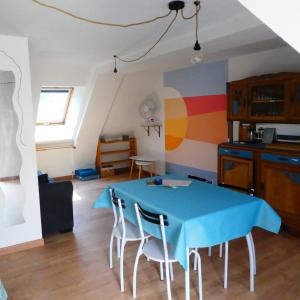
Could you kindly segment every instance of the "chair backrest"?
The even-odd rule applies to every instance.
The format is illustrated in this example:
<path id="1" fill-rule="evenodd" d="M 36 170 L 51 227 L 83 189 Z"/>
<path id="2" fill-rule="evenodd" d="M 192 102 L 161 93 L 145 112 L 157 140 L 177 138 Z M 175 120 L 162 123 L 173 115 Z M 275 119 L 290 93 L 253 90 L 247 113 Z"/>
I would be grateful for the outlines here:
<path id="1" fill-rule="evenodd" d="M 200 181 L 211 184 L 213 184 L 213 180 L 209 180 L 205 178 L 200 177 L 192 175 L 188 175 L 188 178 Z"/>
<path id="2" fill-rule="evenodd" d="M 144 235 L 144 231 L 142 223 L 141 218 L 145 221 L 150 223 L 155 224 L 160 226 L 163 244 L 165 261 L 168 261 L 168 250 L 166 236 L 165 230 L 165 226 L 169 226 L 169 222 L 167 216 L 162 214 L 155 213 L 148 211 L 143 208 L 137 203 L 134 204 L 138 223 L 139 228 L 142 239 L 143 242 L 145 238 Z"/>
<path id="3" fill-rule="evenodd" d="M 251 195 L 249 196 L 254 196 L 254 194 L 255 190 L 253 188 L 247 189 L 248 188 L 239 187 L 227 184 L 226 184 L 223 182 L 219 184 L 219 186 L 231 189 L 244 193 Z"/>
<path id="4" fill-rule="evenodd" d="M 123 239 L 126 235 L 126 229 L 124 215 L 123 209 L 125 209 L 126 208 L 125 201 L 115 196 L 115 193 L 113 189 L 109 189 L 110 197 L 111 199 L 114 216 L 114 223 L 113 227 L 116 227 L 118 223 L 121 223 L 122 229 L 122 231 Z"/>

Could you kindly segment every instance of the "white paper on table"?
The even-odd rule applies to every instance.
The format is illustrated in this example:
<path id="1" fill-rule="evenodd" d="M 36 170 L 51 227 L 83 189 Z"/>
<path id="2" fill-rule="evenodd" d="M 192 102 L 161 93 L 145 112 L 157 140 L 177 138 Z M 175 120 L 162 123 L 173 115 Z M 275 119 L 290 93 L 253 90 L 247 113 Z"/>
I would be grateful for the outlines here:
<path id="1" fill-rule="evenodd" d="M 182 186 L 189 186 L 192 182 L 192 180 L 177 180 L 167 179 L 163 179 L 162 184 L 164 186 L 169 186 L 173 187 Z"/>

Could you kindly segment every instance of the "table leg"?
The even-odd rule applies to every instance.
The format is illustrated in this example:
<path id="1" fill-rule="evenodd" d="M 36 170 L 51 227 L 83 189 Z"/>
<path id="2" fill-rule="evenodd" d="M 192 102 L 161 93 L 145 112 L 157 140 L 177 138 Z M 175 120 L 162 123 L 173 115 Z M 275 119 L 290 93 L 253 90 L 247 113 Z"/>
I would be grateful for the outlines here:
<path id="1" fill-rule="evenodd" d="M 186 253 L 187 265 L 187 269 L 185 271 L 185 300 L 190 300 L 190 278 L 189 274 L 190 270 L 188 269 L 190 269 L 189 264 L 189 248 L 186 248 Z"/>
<path id="2" fill-rule="evenodd" d="M 249 255 L 250 273 L 250 291 L 253 292 L 254 292 L 254 261 L 253 248 L 252 246 L 250 234 L 247 234 L 246 237 L 248 249 Z"/>
<path id="3" fill-rule="evenodd" d="M 142 170 L 142 166 L 140 165 L 138 166 L 139 170 L 138 179 L 142 178 L 141 177 Z"/>
<path id="4" fill-rule="evenodd" d="M 130 175 L 130 179 L 132 176 L 134 165 L 134 159 L 132 159 L 131 162 L 131 166 Z"/>
<path id="5" fill-rule="evenodd" d="M 254 264 L 254 275 L 256 275 L 256 256 L 254 242 L 253 237 L 251 232 L 250 231 L 249 235 L 251 243 L 253 256 Z"/>

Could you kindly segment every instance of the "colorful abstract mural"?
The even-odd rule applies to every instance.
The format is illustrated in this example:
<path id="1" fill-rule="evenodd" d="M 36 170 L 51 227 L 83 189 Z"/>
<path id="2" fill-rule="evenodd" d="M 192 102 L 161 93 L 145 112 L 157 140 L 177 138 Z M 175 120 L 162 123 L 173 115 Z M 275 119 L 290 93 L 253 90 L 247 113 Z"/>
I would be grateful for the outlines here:
<path id="1" fill-rule="evenodd" d="M 226 86 L 228 70 L 226 61 L 199 65 L 189 68 L 168 72 L 164 74 L 164 86 L 175 89 L 179 97 L 166 98 L 164 103 L 165 111 L 165 129 L 166 167 L 167 172 L 187 175 L 190 174 L 216 180 L 217 164 L 217 145 L 227 140 L 226 103 Z"/>

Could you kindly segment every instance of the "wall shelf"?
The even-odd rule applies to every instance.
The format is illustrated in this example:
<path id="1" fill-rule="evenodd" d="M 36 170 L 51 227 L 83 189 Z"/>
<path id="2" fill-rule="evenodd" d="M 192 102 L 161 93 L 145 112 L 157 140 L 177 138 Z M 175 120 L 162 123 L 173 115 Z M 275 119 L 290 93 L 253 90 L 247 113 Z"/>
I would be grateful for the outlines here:
<path id="1" fill-rule="evenodd" d="M 130 149 L 126 149 L 124 150 L 120 150 L 104 151 L 103 150 L 102 155 L 106 155 L 121 154 L 130 152 Z"/>
<path id="2" fill-rule="evenodd" d="M 130 162 L 132 160 L 128 159 L 124 159 L 122 160 L 116 160 L 104 162 L 102 162 L 102 167 L 104 167 L 110 165 L 124 163 Z"/>
<path id="3" fill-rule="evenodd" d="M 152 128 L 158 133 L 158 137 L 160 137 L 161 129 L 162 125 L 160 124 L 154 124 L 150 125 L 141 125 L 141 128 L 142 126 L 147 133 L 149 137 L 150 135 L 150 128 Z"/>

